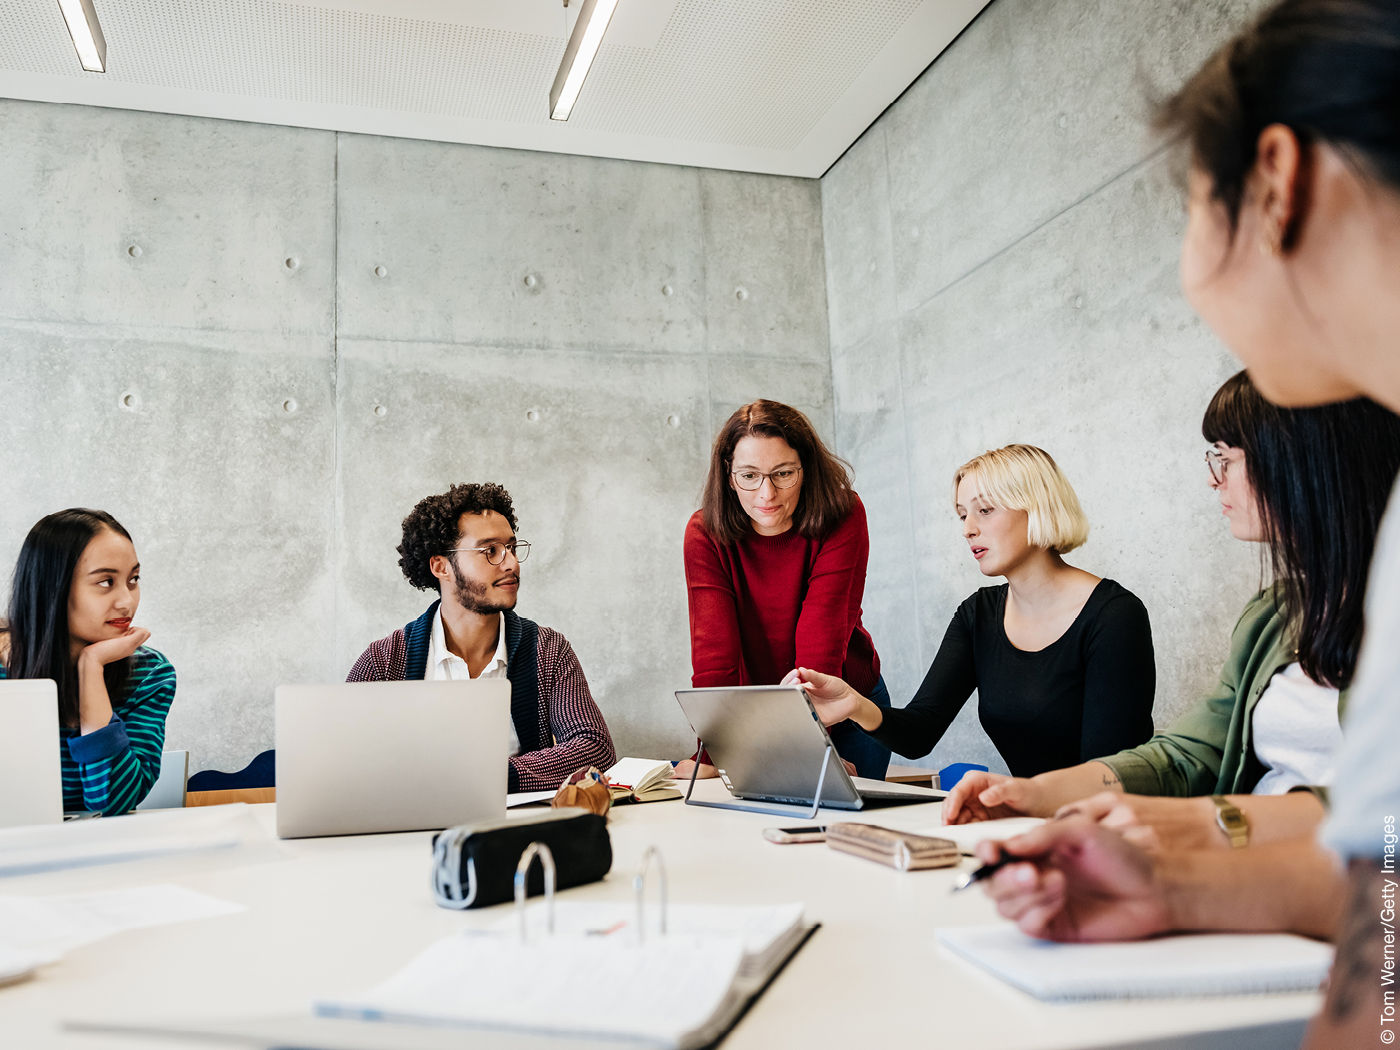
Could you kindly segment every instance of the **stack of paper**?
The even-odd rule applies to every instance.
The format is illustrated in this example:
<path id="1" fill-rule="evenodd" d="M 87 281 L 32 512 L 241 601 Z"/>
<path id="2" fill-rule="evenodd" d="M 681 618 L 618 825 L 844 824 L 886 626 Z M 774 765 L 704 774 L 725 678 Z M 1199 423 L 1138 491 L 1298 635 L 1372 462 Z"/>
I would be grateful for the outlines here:
<path id="1" fill-rule="evenodd" d="M 1160 937 L 1141 941 L 1091 944 L 1065 944 L 1029 938 L 1009 922 L 986 926 L 940 929 L 935 932 L 939 942 L 996 976 L 1042 1000 L 1061 1001 L 1126 998 L 1157 998 L 1317 990 L 1332 962 L 1332 948 L 1326 944 L 1287 934 L 1206 934 Z"/>
<path id="2" fill-rule="evenodd" d="M 448 938 L 431 946 L 388 981 L 360 995 L 323 997 L 314 1003 L 318 1015 L 400 1023 L 506 1029 L 549 1034 L 641 1040 L 681 1050 L 704 1046 L 718 1038 L 806 936 L 801 905 L 748 908 L 673 904 L 668 910 L 668 935 L 659 935 L 659 909 L 648 908 L 646 938 L 637 943 L 634 906 L 561 902 L 557 907 L 555 936 L 544 934 L 540 905 L 529 909 L 530 939 L 521 942 L 513 915 L 495 929 Z"/>
<path id="3" fill-rule="evenodd" d="M 670 779 L 674 768 L 669 761 L 623 758 L 606 772 L 612 793 L 614 803 L 633 802 L 649 802 L 680 798 L 682 794 Z"/>

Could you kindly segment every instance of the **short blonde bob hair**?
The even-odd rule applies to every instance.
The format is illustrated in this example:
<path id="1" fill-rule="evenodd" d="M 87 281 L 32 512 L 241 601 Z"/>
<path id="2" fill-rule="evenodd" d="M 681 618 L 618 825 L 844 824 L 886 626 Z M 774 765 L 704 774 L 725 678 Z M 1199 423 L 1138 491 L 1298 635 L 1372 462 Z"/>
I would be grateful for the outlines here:
<path id="1" fill-rule="evenodd" d="M 1035 446 L 1014 444 L 982 453 L 957 469 L 954 479 L 954 502 L 956 506 L 958 486 L 966 477 L 975 476 L 978 492 L 998 507 L 1025 511 L 1028 516 L 1027 539 L 1030 544 L 1063 555 L 1083 545 L 1088 539 L 1090 526 L 1072 487 L 1050 454 Z"/>

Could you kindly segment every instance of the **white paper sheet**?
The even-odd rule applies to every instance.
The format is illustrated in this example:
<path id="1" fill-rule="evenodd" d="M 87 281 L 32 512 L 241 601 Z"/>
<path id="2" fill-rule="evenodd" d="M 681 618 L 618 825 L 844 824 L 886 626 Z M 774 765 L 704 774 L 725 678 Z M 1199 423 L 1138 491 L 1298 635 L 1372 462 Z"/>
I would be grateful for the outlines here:
<path id="1" fill-rule="evenodd" d="M 994 925 L 937 929 L 936 936 L 941 943 L 996 976 L 1042 1000 L 1061 1001 L 1126 998 L 1159 998 L 1316 990 L 1326 976 L 1332 960 L 1332 948 L 1327 944 L 1288 934 L 1205 934 L 1162 937 L 1142 941 L 1094 944 L 1053 943 L 1028 937 L 1009 922 Z"/>
<path id="2" fill-rule="evenodd" d="M 557 792 L 550 790 L 541 791 L 508 793 L 506 803 L 507 809 L 552 799 Z"/>
<path id="3" fill-rule="evenodd" d="M 126 930 L 245 912 L 247 908 L 170 883 L 152 886 L 90 893 L 32 897 L 12 895 L 0 897 L 0 948 L 55 957 L 68 950 Z"/>
<path id="4" fill-rule="evenodd" d="M 246 804 L 156 811 L 54 824 L 0 829 L 0 876 L 7 876 L 236 847 L 250 840 L 268 841 L 266 834 L 252 817 Z"/>

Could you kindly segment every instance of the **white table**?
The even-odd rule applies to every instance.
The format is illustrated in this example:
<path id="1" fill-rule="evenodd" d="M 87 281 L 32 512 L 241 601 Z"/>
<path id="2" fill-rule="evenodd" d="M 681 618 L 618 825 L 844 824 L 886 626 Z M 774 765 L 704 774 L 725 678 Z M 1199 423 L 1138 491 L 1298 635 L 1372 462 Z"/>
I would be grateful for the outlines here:
<path id="1" fill-rule="evenodd" d="M 801 821 L 686 806 L 679 801 L 616 808 L 610 820 L 615 863 L 607 881 L 567 891 L 566 899 L 630 900 L 630 879 L 646 846 L 660 846 L 669 874 L 673 902 L 777 903 L 797 900 L 823 925 L 730 1035 L 724 1050 L 770 1050 L 774 1047 L 944 1047 L 974 1050 L 1066 1050 L 1305 1018 L 1317 1009 L 1318 995 L 1302 994 L 1065 1005 L 1044 1005 L 956 958 L 934 942 L 935 927 L 993 922 L 995 911 L 979 889 L 950 896 L 954 869 L 903 873 L 817 845 L 775 845 L 762 840 L 761 828 Z M 315 993 L 361 990 L 387 977 L 433 940 L 467 927 L 497 921 L 507 906 L 461 913 L 438 908 L 429 894 L 429 833 L 281 841 L 281 859 L 264 855 L 229 863 L 212 853 L 0 880 L 0 893 L 46 894 L 173 882 L 249 907 L 244 914 L 122 933 L 73 951 L 29 981 L 0 989 L 0 1041 L 8 1048 L 118 1049 L 139 1044 L 125 1038 L 64 1030 L 63 1020 L 271 1015 L 303 1013 Z M 875 810 L 863 819 L 901 829 L 925 828 L 939 822 L 936 805 Z M 521 1043 L 473 1032 L 460 1044 L 487 1048 Z M 697 797 L 725 798 L 718 781 L 697 784 Z M 1223 1035 L 1202 1044 L 1239 1049 L 1249 1042 Z M 271 835 L 275 806 L 253 807 Z M 147 1038 L 138 1045 L 208 1047 L 203 1043 L 154 1043 Z M 862 819 L 831 810 L 821 820 Z"/>

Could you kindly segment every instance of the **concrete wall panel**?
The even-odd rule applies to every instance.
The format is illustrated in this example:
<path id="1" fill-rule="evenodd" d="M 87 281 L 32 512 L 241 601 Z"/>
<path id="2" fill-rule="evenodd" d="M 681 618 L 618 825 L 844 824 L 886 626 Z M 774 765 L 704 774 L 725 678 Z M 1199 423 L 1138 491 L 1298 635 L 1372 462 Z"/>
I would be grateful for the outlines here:
<path id="1" fill-rule="evenodd" d="M 324 681 L 335 671 L 326 641 L 334 632 L 332 494 L 334 393 L 327 349 L 294 339 L 252 351 L 241 341 L 170 330 L 145 338 L 68 326 L 10 324 L 0 326 L 0 443 L 7 450 L 6 497 L 0 504 L 0 560 L 7 578 L 26 532 L 41 515 L 72 505 L 109 510 L 130 531 L 143 566 L 143 596 L 137 622 L 153 631 L 150 644 L 168 657 L 177 669 L 178 693 L 167 727 L 167 746 L 191 749 L 197 768 L 239 768 L 272 741 L 272 692 L 281 681 Z"/>
<path id="2" fill-rule="evenodd" d="M 1260 581 L 1258 549 L 1231 541 L 1206 482 L 1199 423 L 1210 394 L 1238 366 L 1184 303 L 1175 274 L 1183 214 L 1180 195 L 1144 127 L 1149 88 L 1170 88 L 1261 5 L 1249 0 L 1203 4 L 1106 4 L 1090 0 L 997 0 L 822 179 L 837 430 L 868 506 L 892 509 L 909 498 L 908 526 L 895 513 L 872 515 L 872 539 L 903 555 L 908 582 L 892 571 L 888 591 L 905 615 L 866 605 L 896 703 L 905 701 L 930 661 L 959 602 L 987 581 L 969 558 L 948 493 L 956 466 L 985 449 L 1023 440 L 1050 450 L 1074 484 L 1093 525 L 1092 539 L 1068 560 L 1123 584 L 1143 598 L 1152 617 L 1159 680 L 1155 716 L 1160 725 L 1188 706 L 1215 677 L 1238 609 Z M 975 695 L 925 764 L 970 760 L 1005 769 L 975 719 Z"/>
<path id="3" fill-rule="evenodd" d="M 716 354 L 781 357 L 821 363 L 830 368 L 823 259 L 820 186 L 815 180 L 773 179 L 751 174 L 707 170 L 700 173 L 704 214 L 708 348 Z"/>
<path id="4" fill-rule="evenodd" d="M 334 251 L 334 133 L 81 107 L 4 101 L 0 111 L 0 317 L 74 323 L 331 334 Z"/>
<path id="5" fill-rule="evenodd" d="M 180 674 L 168 745 L 193 751 L 193 768 L 237 768 L 272 743 L 272 692 L 278 682 L 340 681 L 364 645 L 419 614 L 429 599 L 406 585 L 396 563 L 400 520 L 418 499 L 460 480 L 499 480 L 516 495 L 522 534 L 536 545 L 525 570 L 521 610 L 571 638 L 624 753 L 679 756 L 689 736 L 671 692 L 691 679 L 681 547 L 684 524 L 697 504 L 715 424 L 743 401 L 766 395 L 799 404 L 833 437 L 819 189 L 816 183 L 596 159 L 354 136 L 118 111 L 0 101 L 0 431 L 9 464 L 0 511 L 0 564 L 11 565 L 25 532 L 41 514 L 79 503 L 109 508 L 134 532 L 147 570 L 142 619 Z M 712 278 L 753 290 L 745 300 L 713 296 Z"/>
<path id="6" fill-rule="evenodd" d="M 703 352 L 705 331 L 704 263 L 699 172 L 691 169 L 551 154 L 372 137 L 340 136 L 340 331 L 343 336 L 448 342 L 495 347 L 613 349 L 655 352 Z"/>

